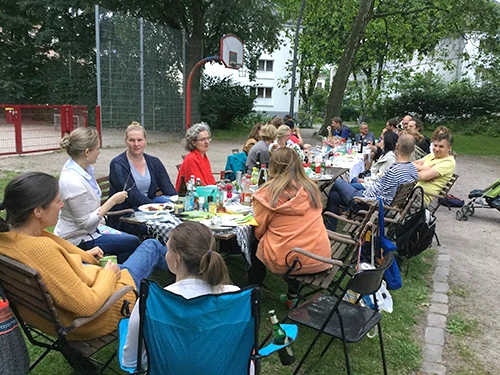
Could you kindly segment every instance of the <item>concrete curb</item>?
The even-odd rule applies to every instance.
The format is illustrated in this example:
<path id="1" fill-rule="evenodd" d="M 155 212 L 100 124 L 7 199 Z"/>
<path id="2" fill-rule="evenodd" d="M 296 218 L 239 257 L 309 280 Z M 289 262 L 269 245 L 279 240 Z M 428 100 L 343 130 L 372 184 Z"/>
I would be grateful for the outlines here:
<path id="1" fill-rule="evenodd" d="M 437 264 L 433 277 L 433 292 L 431 298 L 431 303 L 427 317 L 427 321 L 424 338 L 425 342 L 424 351 L 424 361 L 422 367 L 423 374 L 446 375 L 446 370 L 445 363 L 443 359 L 443 350 L 445 343 L 445 334 L 448 311 L 448 297 L 447 293 L 449 289 L 448 279 L 450 260 L 448 250 L 443 246 L 439 248 Z"/>

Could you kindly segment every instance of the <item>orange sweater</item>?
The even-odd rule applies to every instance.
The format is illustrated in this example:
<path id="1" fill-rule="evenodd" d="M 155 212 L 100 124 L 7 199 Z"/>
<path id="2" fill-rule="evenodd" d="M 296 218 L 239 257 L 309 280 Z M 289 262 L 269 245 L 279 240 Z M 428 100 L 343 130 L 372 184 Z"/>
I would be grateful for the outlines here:
<path id="1" fill-rule="evenodd" d="M 267 190 L 264 186 L 254 196 L 254 213 L 258 225 L 255 229 L 255 236 L 260 240 L 256 255 L 272 273 L 284 274 L 287 269 L 285 258 L 293 247 L 298 247 L 324 257 L 331 258 L 331 249 L 329 239 L 323 221 L 321 208 L 315 209 L 311 207 L 311 202 L 305 190 L 301 187 L 294 197 L 289 198 L 280 197 L 276 208 L 272 208 L 268 203 Z M 302 264 L 302 268 L 297 274 L 316 273 L 331 267 L 330 265 L 297 254 Z"/>
<path id="2" fill-rule="evenodd" d="M 34 237 L 15 232 L 0 233 L 0 253 L 38 270 L 54 302 L 60 321 L 65 327 L 70 325 L 75 318 L 93 315 L 113 293 L 125 285 L 136 285 L 127 270 L 122 270 L 120 280 L 113 271 L 99 267 L 94 257 L 70 243 L 48 232 L 43 232 L 42 237 Z M 116 329 L 118 321 L 122 318 L 120 311 L 124 298 L 135 304 L 135 295 L 132 291 L 119 301 L 108 310 L 93 321 L 83 326 L 70 331 L 67 339 L 78 340 L 94 338 L 110 333 Z M 20 312 L 25 320 L 30 324 L 50 334 L 55 335 L 55 331 L 50 323 L 26 310 L 21 308 Z"/>

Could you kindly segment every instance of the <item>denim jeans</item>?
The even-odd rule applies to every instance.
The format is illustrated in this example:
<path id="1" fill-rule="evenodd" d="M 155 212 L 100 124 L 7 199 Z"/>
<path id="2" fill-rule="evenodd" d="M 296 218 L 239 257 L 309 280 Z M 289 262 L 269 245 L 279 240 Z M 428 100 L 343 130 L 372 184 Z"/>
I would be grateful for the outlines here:
<path id="1" fill-rule="evenodd" d="M 327 203 L 326 210 L 334 213 L 340 216 L 341 212 L 340 206 L 349 207 L 354 197 L 359 197 L 363 195 L 364 187 L 362 190 L 358 189 L 342 179 L 337 179 L 331 189 L 329 194 Z M 335 231 L 337 223 L 337 219 L 327 216 L 327 220 L 326 225 L 327 229 Z"/>
<path id="2" fill-rule="evenodd" d="M 153 239 L 148 239 L 143 242 L 123 264 L 119 264 L 119 268 L 128 270 L 134 280 L 137 289 L 139 289 L 141 280 L 150 276 L 155 268 L 167 271 L 168 267 L 166 261 L 167 248 L 157 240 Z"/>
<path id="3" fill-rule="evenodd" d="M 141 243 L 140 239 L 133 235 L 126 233 L 122 233 L 120 234 L 102 234 L 98 237 L 90 241 L 85 242 L 81 247 L 85 250 L 98 246 L 102 249 L 105 255 L 116 255 L 119 264 L 124 263 Z"/>

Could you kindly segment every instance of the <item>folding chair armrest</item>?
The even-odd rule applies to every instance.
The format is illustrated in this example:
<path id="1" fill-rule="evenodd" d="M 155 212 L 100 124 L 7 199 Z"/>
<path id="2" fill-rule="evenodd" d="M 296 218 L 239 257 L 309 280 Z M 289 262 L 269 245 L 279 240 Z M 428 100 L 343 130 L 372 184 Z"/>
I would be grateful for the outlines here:
<path id="1" fill-rule="evenodd" d="M 126 209 L 115 211 L 108 211 L 107 216 L 122 216 L 122 215 L 134 213 L 135 211 L 134 209 L 128 208 L 130 209 Z"/>
<path id="2" fill-rule="evenodd" d="M 132 291 L 134 291 L 134 287 L 130 285 L 126 285 L 121 288 L 109 297 L 106 301 L 92 316 L 88 317 L 83 317 L 75 319 L 70 326 L 66 328 L 66 333 L 70 330 L 81 326 L 97 318 L 106 311 L 118 301 L 126 294 Z"/>
<path id="3" fill-rule="evenodd" d="M 310 252 L 300 248 L 293 248 L 292 247 L 291 252 L 295 252 L 303 255 L 308 257 L 325 263 L 342 267 L 345 264 L 341 261 L 336 259 L 327 258 Z"/>
<path id="4" fill-rule="evenodd" d="M 341 242 L 347 244 L 352 244 L 352 245 L 356 244 L 356 241 L 352 239 L 352 237 L 346 234 L 344 234 L 327 230 L 327 233 L 330 241 L 331 240 Z"/>
<path id="5" fill-rule="evenodd" d="M 275 352 L 292 344 L 296 339 L 298 335 L 298 329 L 297 325 L 293 324 L 279 324 L 284 329 L 289 340 L 288 344 L 282 345 L 277 345 L 272 342 L 259 350 L 259 354 L 263 357 L 266 357 Z"/>
<path id="6" fill-rule="evenodd" d="M 349 224 L 357 226 L 361 225 L 360 224 L 360 223 L 356 221 L 348 219 L 344 216 L 341 216 L 331 212 L 327 211 L 325 211 L 323 215 L 328 216 L 330 216 L 337 219 Z"/>

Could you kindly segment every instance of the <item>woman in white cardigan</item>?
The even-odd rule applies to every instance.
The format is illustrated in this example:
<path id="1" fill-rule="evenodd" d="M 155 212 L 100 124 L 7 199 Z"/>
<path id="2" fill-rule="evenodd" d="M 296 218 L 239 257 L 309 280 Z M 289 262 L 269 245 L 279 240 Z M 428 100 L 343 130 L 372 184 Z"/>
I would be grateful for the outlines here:
<path id="1" fill-rule="evenodd" d="M 118 263 L 123 263 L 140 244 L 140 240 L 135 236 L 117 231 L 102 225 L 103 218 L 114 205 L 121 203 L 127 199 L 127 191 L 118 192 L 112 196 L 101 206 L 101 191 L 95 179 L 93 166 L 100 152 L 100 144 L 98 132 L 94 129 L 84 128 L 77 128 L 69 134 L 65 135 L 61 141 L 61 147 L 66 150 L 70 158 L 63 167 L 59 181 L 60 193 L 64 206 L 60 211 L 58 223 L 55 228 L 54 233 L 85 250 L 98 246 L 108 255 L 117 255 Z"/>

